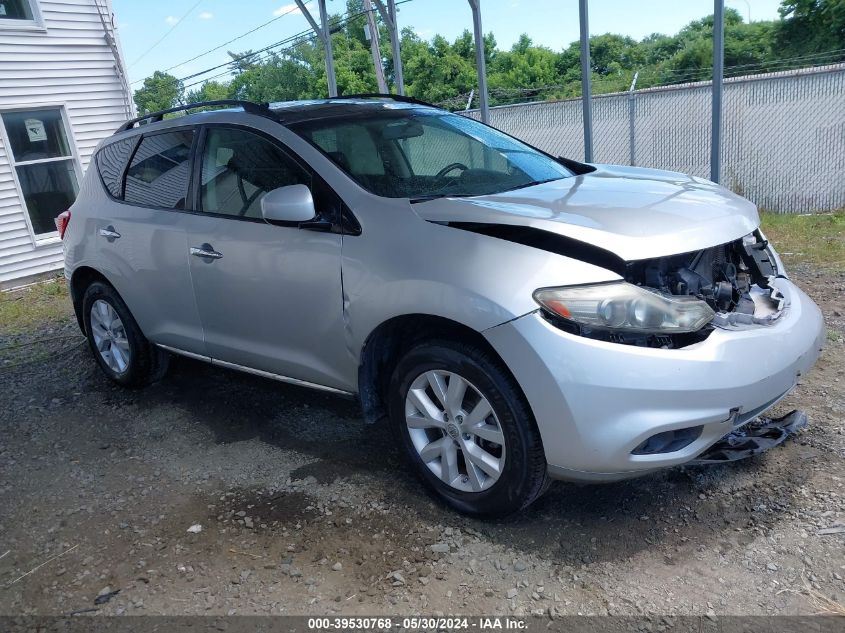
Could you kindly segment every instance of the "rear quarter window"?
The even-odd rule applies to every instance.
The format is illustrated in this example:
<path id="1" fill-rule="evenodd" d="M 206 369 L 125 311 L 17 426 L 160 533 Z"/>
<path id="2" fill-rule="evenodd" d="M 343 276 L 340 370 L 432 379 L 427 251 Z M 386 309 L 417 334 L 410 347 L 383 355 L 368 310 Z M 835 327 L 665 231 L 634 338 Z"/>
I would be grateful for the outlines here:
<path id="1" fill-rule="evenodd" d="M 123 198 L 124 176 L 128 160 L 136 146 L 140 137 L 136 136 L 105 145 L 98 151 L 96 158 L 96 166 L 103 184 L 113 197 L 119 199 Z"/>
<path id="2" fill-rule="evenodd" d="M 189 178 L 191 150 L 194 132 L 191 128 L 144 136 L 139 147 L 133 156 L 126 175 L 124 201 L 139 206 L 169 209 L 184 209 Z"/>

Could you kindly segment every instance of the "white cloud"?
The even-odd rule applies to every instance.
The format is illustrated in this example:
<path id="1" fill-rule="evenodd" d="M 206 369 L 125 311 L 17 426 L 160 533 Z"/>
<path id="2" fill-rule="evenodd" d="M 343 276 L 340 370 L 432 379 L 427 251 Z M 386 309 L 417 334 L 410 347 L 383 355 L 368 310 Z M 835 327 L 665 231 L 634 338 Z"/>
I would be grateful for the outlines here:
<path id="1" fill-rule="evenodd" d="M 199 13 L 199 19 L 204 20 L 211 20 L 214 16 L 214 14 L 210 12 L 206 11 Z"/>
<path id="2" fill-rule="evenodd" d="M 164 19 L 165 23 L 171 26 L 175 25 L 179 20 L 180 19 L 174 16 L 168 16 Z"/>
<path id="3" fill-rule="evenodd" d="M 298 6 L 294 3 L 290 3 L 284 5 L 273 11 L 273 15 L 278 17 L 287 14 L 301 14 L 301 11 Z"/>

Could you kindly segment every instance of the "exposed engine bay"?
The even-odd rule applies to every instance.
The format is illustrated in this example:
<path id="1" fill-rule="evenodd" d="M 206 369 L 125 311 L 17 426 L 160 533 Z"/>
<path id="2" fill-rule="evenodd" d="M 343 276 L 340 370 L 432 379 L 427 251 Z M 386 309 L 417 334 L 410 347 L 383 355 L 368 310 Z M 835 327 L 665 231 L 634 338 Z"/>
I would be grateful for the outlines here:
<path id="1" fill-rule="evenodd" d="M 705 302 L 716 313 L 706 325 L 697 330 L 679 333 L 654 333 L 580 323 L 545 310 L 543 316 L 565 331 L 590 338 L 621 344 L 669 349 L 682 348 L 705 339 L 717 328 L 734 330 L 760 327 L 773 324 L 785 308 L 785 299 L 777 287 L 777 278 L 781 273 L 765 239 L 759 230 L 731 242 L 696 251 L 650 259 L 626 261 L 617 255 L 598 246 L 532 227 L 460 222 L 448 222 L 449 226 L 517 243 L 574 258 L 616 272 L 628 283 L 665 296 L 687 297 Z"/>
<path id="2" fill-rule="evenodd" d="M 706 339 L 716 328 L 733 330 L 753 328 L 770 325 L 781 315 L 785 307 L 785 300 L 777 286 L 777 265 L 768 248 L 768 243 L 758 230 L 742 239 L 698 251 L 652 259 L 625 262 L 622 272 L 626 282 L 666 295 L 694 298 L 706 302 L 715 314 L 711 322 L 697 331 L 680 334 L 649 334 L 590 327 L 557 320 L 557 326 L 582 336 L 621 344 L 668 349 L 681 348 Z"/>
<path id="3" fill-rule="evenodd" d="M 742 239 L 696 252 L 628 263 L 625 277 L 628 282 L 657 290 L 666 294 L 693 296 L 708 303 L 717 314 L 734 313 L 754 316 L 758 309 L 759 301 L 755 302 L 760 290 L 771 296 L 773 290 L 770 286 L 771 280 L 778 272 L 768 250 L 768 242 L 756 231 Z M 751 325 L 750 320 L 738 319 Z"/>

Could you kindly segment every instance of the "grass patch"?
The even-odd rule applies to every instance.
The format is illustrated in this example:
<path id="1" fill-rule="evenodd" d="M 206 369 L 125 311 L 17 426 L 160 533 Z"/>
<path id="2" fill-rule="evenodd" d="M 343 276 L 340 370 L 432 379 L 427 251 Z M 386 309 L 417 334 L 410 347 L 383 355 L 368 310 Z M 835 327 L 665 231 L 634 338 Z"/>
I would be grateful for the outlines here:
<path id="1" fill-rule="evenodd" d="M 71 301 L 64 278 L 60 276 L 55 280 L 30 286 L 22 289 L 0 293 L 0 337 L 20 334 L 48 324 L 57 325 L 73 318 Z"/>
<path id="2" fill-rule="evenodd" d="M 830 213 L 805 215 L 761 213 L 763 231 L 775 246 L 787 266 L 796 263 L 810 264 L 823 270 L 836 271 L 845 271 L 845 209 Z"/>

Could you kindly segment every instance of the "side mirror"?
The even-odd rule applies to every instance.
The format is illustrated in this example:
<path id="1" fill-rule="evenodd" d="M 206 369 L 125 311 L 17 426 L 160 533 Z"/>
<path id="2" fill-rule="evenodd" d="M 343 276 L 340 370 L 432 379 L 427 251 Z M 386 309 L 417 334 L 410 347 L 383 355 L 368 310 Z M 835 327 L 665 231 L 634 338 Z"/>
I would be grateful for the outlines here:
<path id="1" fill-rule="evenodd" d="M 306 185 L 297 184 L 278 188 L 267 193 L 260 201 L 262 215 L 265 221 L 272 224 L 286 224 L 303 222 L 315 219 L 316 214 L 315 207 L 310 189 Z"/>

